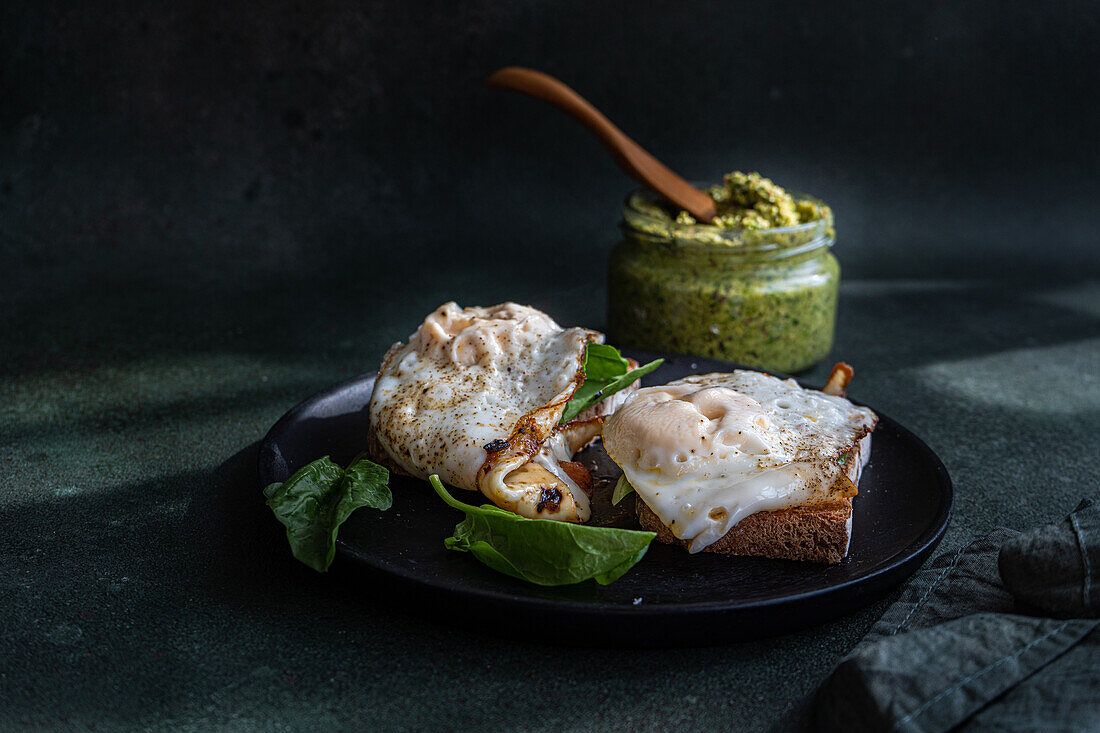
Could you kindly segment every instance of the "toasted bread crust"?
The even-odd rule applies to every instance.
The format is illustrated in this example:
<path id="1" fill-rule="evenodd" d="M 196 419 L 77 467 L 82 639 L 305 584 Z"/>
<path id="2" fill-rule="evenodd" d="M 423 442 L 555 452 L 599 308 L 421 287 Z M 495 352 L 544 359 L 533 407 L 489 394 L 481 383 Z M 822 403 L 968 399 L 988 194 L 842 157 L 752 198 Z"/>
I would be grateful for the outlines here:
<path id="1" fill-rule="evenodd" d="M 751 514 L 702 551 L 731 555 L 754 556 L 834 564 L 840 562 L 847 554 L 851 535 L 852 497 L 839 497 L 819 503 Z M 636 496 L 636 514 L 643 529 L 656 532 L 658 541 L 687 548 L 690 543 L 677 537 L 640 498 Z M 862 440 L 853 446 L 845 463 L 845 476 L 854 486 L 862 474 L 864 451 L 870 449 L 868 440 Z"/>
<path id="2" fill-rule="evenodd" d="M 702 551 L 733 555 L 743 555 L 836 564 L 846 556 L 849 542 L 849 520 L 852 515 L 852 499 L 846 498 L 827 503 L 757 513 L 744 518 L 725 535 L 707 547 Z M 657 541 L 687 547 L 690 542 L 675 537 L 671 531 L 639 497 L 636 501 L 636 511 L 641 528 L 657 533 Z"/>

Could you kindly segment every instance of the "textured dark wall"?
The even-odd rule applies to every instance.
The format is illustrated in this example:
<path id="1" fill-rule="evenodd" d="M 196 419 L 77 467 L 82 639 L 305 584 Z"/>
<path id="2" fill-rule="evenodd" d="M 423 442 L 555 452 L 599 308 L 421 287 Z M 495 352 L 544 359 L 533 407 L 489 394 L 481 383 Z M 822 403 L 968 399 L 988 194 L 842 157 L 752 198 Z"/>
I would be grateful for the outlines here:
<path id="1" fill-rule="evenodd" d="M 226 293 L 339 273 L 429 279 L 438 286 L 456 272 L 521 284 L 533 272 L 570 271 L 589 287 L 601 287 L 606 249 L 614 242 L 618 203 L 631 183 L 573 121 L 532 100 L 482 87 L 483 77 L 502 64 L 530 65 L 561 76 L 667 163 L 692 178 L 711 179 L 732 168 L 757 169 L 790 187 L 815 193 L 835 204 L 840 238 L 837 251 L 848 277 L 968 276 L 1004 273 L 1094 275 L 1098 272 L 1100 11 L 1096 2 L 824 3 L 584 2 L 465 3 L 235 2 L 186 0 L 142 3 L 9 3 L 0 13 L 0 259 L 7 278 L 0 304 L 81 297 L 109 286 Z"/>

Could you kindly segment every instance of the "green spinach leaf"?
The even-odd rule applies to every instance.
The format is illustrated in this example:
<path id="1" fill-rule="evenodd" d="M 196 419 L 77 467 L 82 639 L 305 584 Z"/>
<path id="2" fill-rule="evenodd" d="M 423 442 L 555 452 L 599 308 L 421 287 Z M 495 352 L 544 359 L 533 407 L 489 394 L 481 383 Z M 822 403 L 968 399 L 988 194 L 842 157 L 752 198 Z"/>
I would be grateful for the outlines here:
<path id="1" fill-rule="evenodd" d="M 454 535 L 443 542 L 448 549 L 471 553 L 482 562 L 495 570 L 520 579 L 546 586 L 570 584 L 592 579 L 605 586 L 620 577 L 643 557 L 656 534 L 652 532 L 588 526 L 548 520 L 529 519 L 491 505 L 477 507 L 460 502 L 446 491 L 436 474 L 428 478 L 437 493 L 448 505 L 465 513 L 467 517 L 455 527 Z"/>
<path id="2" fill-rule="evenodd" d="M 355 509 L 364 506 L 386 511 L 392 504 L 392 495 L 388 486 L 389 474 L 387 469 L 359 456 L 345 470 L 325 456 L 306 465 L 284 482 L 271 484 L 264 491 L 269 506 L 279 521 L 286 526 L 287 539 L 296 558 L 319 572 L 325 572 L 331 564 L 335 551 L 335 540 L 339 527 Z"/>
<path id="3" fill-rule="evenodd" d="M 598 403 L 605 398 L 623 389 L 655 369 L 663 363 L 663 359 L 658 359 L 636 369 L 631 370 L 628 362 L 616 348 L 605 344 L 589 343 L 586 349 L 584 364 L 585 381 L 576 391 L 566 406 L 560 422 L 564 423 Z"/>
<path id="4" fill-rule="evenodd" d="M 612 498 L 612 505 L 618 505 L 628 494 L 635 492 L 634 488 L 625 474 L 621 474 L 614 488 Z"/>

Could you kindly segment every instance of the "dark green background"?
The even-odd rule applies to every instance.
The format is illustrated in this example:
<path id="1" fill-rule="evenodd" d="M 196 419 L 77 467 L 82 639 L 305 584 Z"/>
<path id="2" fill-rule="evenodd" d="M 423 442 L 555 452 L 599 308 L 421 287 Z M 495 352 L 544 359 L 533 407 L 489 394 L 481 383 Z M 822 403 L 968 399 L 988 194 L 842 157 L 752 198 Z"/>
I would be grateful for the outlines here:
<path id="1" fill-rule="evenodd" d="M 0 467 L 0 725 L 43 727 L 461 727 L 474 729 L 643 728 L 793 725 L 812 690 L 872 623 L 883 604 L 832 624 L 769 641 L 683 652 L 576 650 L 500 638 L 523 628 L 523 618 L 485 619 L 481 628 L 455 628 L 442 608 L 416 615 L 373 592 L 372 578 L 340 564 L 323 577 L 294 564 L 255 484 L 255 442 L 287 408 L 323 386 L 374 367 L 382 351 L 442 301 L 485 305 L 512 298 L 542 307 L 566 324 L 602 325 L 606 253 L 615 240 L 618 203 L 631 184 L 577 125 L 533 101 L 481 87 L 482 77 L 504 63 L 531 65 L 561 76 L 667 163 L 692 178 L 709 179 L 733 168 L 756 169 L 834 204 L 844 279 L 835 355 L 856 365 L 853 394 L 909 426 L 940 453 L 956 481 L 959 502 L 944 550 L 1002 523 L 1017 528 L 1066 513 L 1097 484 L 1100 330 L 1098 86 L 1100 14 L 1093 3 L 818 4 L 778 3 L 246 3 L 189 1 L 144 3 L 6 3 L 0 18 Z"/>

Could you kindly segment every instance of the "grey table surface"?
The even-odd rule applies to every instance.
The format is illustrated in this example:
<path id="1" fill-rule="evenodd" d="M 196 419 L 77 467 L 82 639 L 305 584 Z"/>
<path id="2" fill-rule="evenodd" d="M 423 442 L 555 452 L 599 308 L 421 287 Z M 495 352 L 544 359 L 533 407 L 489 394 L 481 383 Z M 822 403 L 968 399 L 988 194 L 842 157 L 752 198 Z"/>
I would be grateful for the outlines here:
<path id="1" fill-rule="evenodd" d="M 247 289 L 214 297 L 136 287 L 97 292 L 96 298 L 46 303 L 22 299 L 8 325 L 15 352 L 0 386 L 0 453 L 6 479 L 0 487 L 0 726 L 50 727 L 297 728 L 326 724 L 395 728 L 574 729 L 799 725 L 812 692 L 880 614 L 889 598 L 836 621 L 778 638 L 718 647 L 673 651 L 575 649 L 499 638 L 497 629 L 523 620 L 488 618 L 476 627 L 457 627 L 442 608 L 412 616 L 371 591 L 370 577 L 340 562 L 323 577 L 293 562 L 280 529 L 261 502 L 255 467 L 257 441 L 286 409 L 319 388 L 374 367 L 382 351 L 442 300 L 488 303 L 517 296 L 549 311 L 566 323 L 593 323 L 592 313 L 603 313 L 601 271 L 569 286 L 488 284 L 471 273 L 426 274 L 414 288 L 383 290 L 346 276 L 334 287 Z M 1100 282 L 1061 280 L 1049 282 L 930 280 L 845 280 L 835 355 L 856 365 L 853 395 L 891 415 L 924 438 L 946 463 L 958 489 L 955 516 L 940 553 L 998 525 L 1020 528 L 1060 516 L 1097 485 L 1100 444 Z M 812 381 L 827 374 L 823 363 L 807 375 Z"/>

